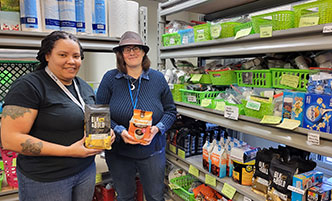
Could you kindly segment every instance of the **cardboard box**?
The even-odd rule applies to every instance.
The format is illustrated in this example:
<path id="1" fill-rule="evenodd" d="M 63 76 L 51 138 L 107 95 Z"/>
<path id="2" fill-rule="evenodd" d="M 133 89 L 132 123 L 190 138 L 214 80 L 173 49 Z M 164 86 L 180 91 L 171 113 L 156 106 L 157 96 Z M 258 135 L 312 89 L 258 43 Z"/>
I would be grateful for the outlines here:
<path id="1" fill-rule="evenodd" d="M 304 192 L 311 187 L 315 185 L 315 184 L 322 183 L 323 179 L 323 173 L 314 171 L 310 171 L 310 172 L 303 173 L 301 174 L 297 174 L 293 176 L 293 181 L 292 186 L 296 187 L 297 189 L 304 190 Z M 306 196 L 296 192 L 292 191 L 291 201 L 305 201 Z"/>
<path id="2" fill-rule="evenodd" d="M 284 118 L 297 120 L 301 121 L 301 125 L 299 126 L 302 126 L 304 110 L 305 105 L 304 102 L 305 97 L 305 93 L 299 92 L 295 92 L 285 91 L 283 95 L 283 99 L 282 116 L 284 120 Z"/>
<path id="3" fill-rule="evenodd" d="M 332 97 L 327 95 L 313 94 L 306 94 L 305 101 L 305 107 L 303 123 L 303 127 L 312 130 L 329 133 L 332 133 L 332 121 L 331 117 L 332 115 L 332 111 L 329 111 L 329 109 L 332 109 Z"/>

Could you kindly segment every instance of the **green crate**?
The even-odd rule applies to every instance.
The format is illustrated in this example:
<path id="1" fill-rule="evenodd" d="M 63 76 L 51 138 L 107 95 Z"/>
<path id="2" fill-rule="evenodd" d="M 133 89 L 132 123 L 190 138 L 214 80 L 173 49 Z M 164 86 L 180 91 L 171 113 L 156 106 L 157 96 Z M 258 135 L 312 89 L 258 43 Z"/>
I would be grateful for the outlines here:
<path id="1" fill-rule="evenodd" d="M 259 15 L 255 16 L 252 16 L 252 20 L 253 26 L 255 33 L 260 33 L 260 27 L 263 26 L 272 26 L 272 30 L 274 31 L 279 30 L 283 30 L 291 28 L 294 28 L 294 12 L 292 11 L 275 11 L 277 12 L 273 12 Z"/>
<path id="2" fill-rule="evenodd" d="M 173 84 L 173 89 L 172 87 L 171 91 L 173 98 L 174 101 L 181 102 L 182 100 L 182 95 L 180 91 L 180 89 L 185 89 L 185 84 Z"/>
<path id="3" fill-rule="evenodd" d="M 299 27 L 299 24 L 301 17 L 309 17 L 318 16 L 319 20 L 318 24 L 322 24 L 331 23 L 332 21 L 332 0 L 318 0 L 318 1 L 306 3 L 294 6 L 293 5 L 293 9 L 295 14 L 295 20 L 294 18 L 295 23 L 295 27 Z M 312 10 L 317 8 L 317 12 Z"/>
<path id="4" fill-rule="evenodd" d="M 33 71 L 37 66 L 40 63 L 36 61 L 29 61 L 9 60 L 0 60 L 0 101 L 3 101 L 12 83 L 18 78 L 23 75 Z"/>
<path id="5" fill-rule="evenodd" d="M 221 23 L 221 38 L 223 38 L 234 37 L 235 35 L 234 27 L 239 26 L 237 25 L 241 25 L 241 23 L 235 22 L 224 22 L 226 23 Z"/>
<path id="6" fill-rule="evenodd" d="M 234 70 L 217 70 L 213 71 L 208 71 L 211 81 L 212 85 L 230 85 L 236 83 L 236 75 Z"/>
<path id="7" fill-rule="evenodd" d="M 180 90 L 182 94 L 182 102 L 191 104 L 200 106 L 203 99 L 213 99 L 218 96 L 219 93 L 221 93 L 221 91 L 197 91 L 184 89 L 180 89 Z"/>
<path id="8" fill-rule="evenodd" d="M 194 38 L 195 42 L 198 42 L 211 40 L 210 29 L 210 23 L 206 23 L 204 24 L 193 26 L 194 32 Z"/>
<path id="9" fill-rule="evenodd" d="M 272 73 L 272 84 L 274 88 L 290 89 L 300 91 L 306 91 L 309 78 L 309 74 L 313 74 L 318 72 L 315 70 L 309 70 L 291 69 L 287 69 L 273 68 L 271 69 L 270 69 Z M 283 85 L 280 83 L 282 79 L 282 75 L 285 74 L 297 76 L 298 76 L 299 81 L 298 82 L 298 86 L 294 88 L 289 86 Z"/>
<path id="10" fill-rule="evenodd" d="M 256 118 L 261 119 L 265 116 L 263 115 L 273 115 L 274 105 L 271 103 L 261 102 L 260 101 L 261 105 L 259 110 L 254 110 L 246 107 L 247 101 L 248 100 L 242 100 L 244 110 L 244 114 L 247 116 L 253 117 Z"/>
<path id="11" fill-rule="evenodd" d="M 170 183 L 177 186 L 178 188 L 173 189 L 173 192 L 186 201 L 195 201 L 195 198 L 194 193 L 192 193 L 188 192 L 189 188 L 190 188 L 192 183 L 198 181 L 198 179 L 188 174 L 188 175 L 183 176 L 174 178 L 170 180 Z"/>
<path id="12" fill-rule="evenodd" d="M 236 72 L 235 70 L 237 77 L 237 82 L 238 86 L 248 87 L 267 88 L 271 88 L 272 86 L 272 78 L 271 71 L 269 70 L 237 70 Z"/>
<path id="13" fill-rule="evenodd" d="M 243 29 L 246 29 L 252 27 L 250 34 L 255 34 L 255 33 L 252 22 L 250 21 L 251 22 L 241 23 L 241 24 L 234 27 L 235 36 L 237 32 Z"/>
<path id="14" fill-rule="evenodd" d="M 167 33 L 162 35 L 163 44 L 165 47 L 170 46 L 181 45 L 181 38 L 180 34 L 176 33 Z"/>

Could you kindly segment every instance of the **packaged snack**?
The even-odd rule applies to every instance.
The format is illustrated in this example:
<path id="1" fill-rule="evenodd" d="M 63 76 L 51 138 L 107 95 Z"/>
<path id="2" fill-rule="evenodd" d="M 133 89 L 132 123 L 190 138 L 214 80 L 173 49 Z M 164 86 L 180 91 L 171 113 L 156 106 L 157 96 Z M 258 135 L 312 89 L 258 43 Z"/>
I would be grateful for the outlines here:
<path id="1" fill-rule="evenodd" d="M 86 134 L 85 145 L 87 148 L 96 149 L 111 149 L 111 127 L 110 112 L 109 107 L 108 105 L 104 105 L 86 104 L 85 107 L 85 124 Z"/>
<path id="2" fill-rule="evenodd" d="M 149 111 L 145 111 L 137 109 L 135 109 L 134 112 L 132 119 L 130 121 L 129 130 L 128 132 L 136 141 L 141 142 L 145 142 L 145 139 L 148 138 L 149 134 L 150 134 L 150 130 L 152 123 L 152 116 L 153 112 Z"/>
<path id="3" fill-rule="evenodd" d="M 301 121 L 301 126 L 302 126 L 304 110 L 304 103 L 305 93 L 299 92 L 293 92 L 285 91 L 283 94 L 283 100 L 282 117 L 288 119 L 292 119 Z"/>

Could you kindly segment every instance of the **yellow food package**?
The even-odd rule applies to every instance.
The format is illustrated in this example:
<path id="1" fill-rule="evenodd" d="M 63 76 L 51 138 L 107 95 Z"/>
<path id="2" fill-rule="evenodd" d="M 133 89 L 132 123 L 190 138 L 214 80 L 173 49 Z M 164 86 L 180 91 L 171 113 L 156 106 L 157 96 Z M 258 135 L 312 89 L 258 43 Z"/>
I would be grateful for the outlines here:
<path id="1" fill-rule="evenodd" d="M 109 106 L 107 105 L 85 104 L 85 129 L 86 134 L 85 145 L 87 148 L 96 149 L 106 149 L 110 150 L 111 148 L 111 126 L 110 113 Z"/>

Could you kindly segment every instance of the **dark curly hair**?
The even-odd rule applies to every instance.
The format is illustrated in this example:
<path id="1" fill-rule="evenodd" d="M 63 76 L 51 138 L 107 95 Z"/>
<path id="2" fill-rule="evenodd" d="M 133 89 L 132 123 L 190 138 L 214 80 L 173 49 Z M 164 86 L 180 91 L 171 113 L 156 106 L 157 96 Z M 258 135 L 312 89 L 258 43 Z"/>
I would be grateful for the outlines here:
<path id="1" fill-rule="evenodd" d="M 45 68 L 48 64 L 48 63 L 45 58 L 47 54 L 51 53 L 51 52 L 54 47 L 55 42 L 59 40 L 60 39 L 70 39 L 74 41 L 79 45 L 80 49 L 80 54 L 82 61 L 84 58 L 83 49 L 77 37 L 74 35 L 73 34 L 62 31 L 54 31 L 45 37 L 41 42 L 41 48 L 40 48 L 38 53 L 36 59 L 40 61 L 40 63 L 36 69 L 36 70 L 40 70 Z"/>

